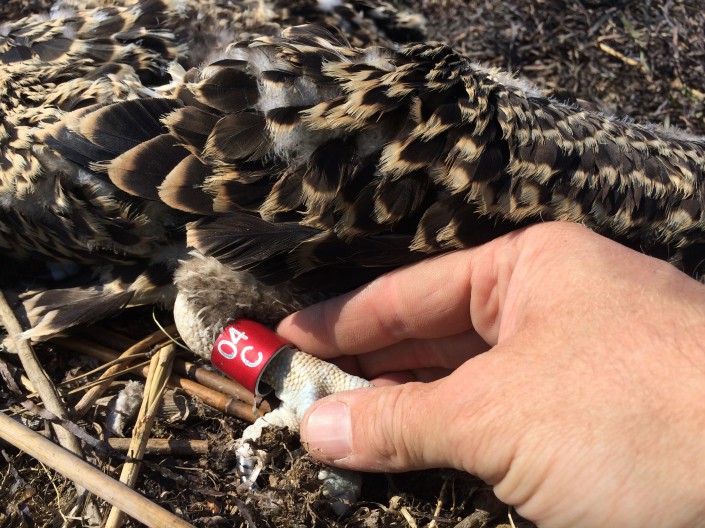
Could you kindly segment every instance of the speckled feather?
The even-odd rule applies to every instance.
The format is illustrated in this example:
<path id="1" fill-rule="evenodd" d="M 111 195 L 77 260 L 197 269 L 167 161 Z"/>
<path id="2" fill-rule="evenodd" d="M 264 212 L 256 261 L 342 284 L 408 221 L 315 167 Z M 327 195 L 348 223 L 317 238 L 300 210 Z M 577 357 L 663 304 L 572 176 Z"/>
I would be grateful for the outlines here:
<path id="1" fill-rule="evenodd" d="M 10 25 L 3 31 L 7 68 L 1 83 L 0 111 L 4 112 L 0 188 L 0 250 L 20 261 L 40 256 L 61 263 L 76 262 L 138 279 L 121 281 L 134 298 L 120 304 L 166 299 L 172 273 L 192 249 L 289 293 L 302 292 L 302 302 L 355 287 L 388 270 L 435 253 L 475 245 L 532 222 L 556 219 L 580 222 L 626 244 L 671 261 L 698 278 L 703 254 L 703 140 L 677 131 L 617 119 L 543 96 L 539 90 L 505 73 L 473 64 L 443 44 L 425 43 L 391 46 L 364 9 L 348 11 L 364 21 L 346 40 L 316 25 L 289 27 L 276 37 L 274 26 L 306 16 L 306 3 L 279 15 L 248 3 L 232 5 L 238 31 L 213 35 L 210 43 L 231 39 L 198 67 L 183 72 L 169 63 L 204 36 L 196 31 L 188 2 L 162 3 L 152 0 L 130 7 L 113 7 L 67 18 Z M 46 319 L 61 307 L 56 293 L 50 303 L 35 298 L 32 312 L 46 320 L 36 335 L 60 329 Z M 66 39 L 58 28 L 68 26 L 74 38 L 43 58 L 35 43 Z M 103 33 L 112 46 L 109 59 L 91 51 L 94 32 Z M 102 278 L 80 305 L 84 311 L 104 288 Z M 142 36 L 128 45 L 109 31 Z M 213 22 L 225 15 L 217 8 L 204 16 Z M 323 22 L 341 14 L 319 15 Z M 371 45 L 354 48 L 349 41 Z"/>
<path id="2" fill-rule="evenodd" d="M 60 123 L 89 141 L 99 131 L 120 130 L 124 105 L 133 104 L 128 113 L 150 119 L 153 136 L 109 159 L 92 159 L 89 167 L 104 172 L 121 190 L 203 218 L 188 225 L 188 244 L 236 268 L 249 270 L 268 282 L 296 281 L 335 290 L 333 285 L 315 274 L 337 268 L 382 271 L 439 251 L 465 247 L 493 238 L 501 231 L 535 221 L 555 219 L 579 222 L 648 252 L 669 253 L 691 273 L 702 243 L 702 195 L 703 141 L 680 132 L 626 122 L 539 96 L 538 92 L 504 74 L 473 65 L 442 44 L 414 44 L 395 50 L 377 47 L 364 50 L 343 45 L 331 35 L 315 27 L 288 28 L 281 37 L 264 37 L 232 46 L 218 60 L 192 73 L 174 90 L 180 100 L 171 102 L 149 99 L 107 106 L 73 120 L 70 115 Z M 61 142 L 53 128 L 47 141 L 59 153 L 74 147 Z M 264 250 L 263 240 L 277 239 L 276 250 Z M 484 228 L 496 222 L 499 231 Z M 358 284 L 371 275 L 362 273 Z"/>
<path id="3" fill-rule="evenodd" d="M 7 258 L 0 264 L 4 277 L 26 276 L 40 293 L 26 303 L 32 321 L 43 320 L 43 327 L 35 329 L 34 337 L 59 331 L 73 320 L 78 324 L 103 317 L 129 304 L 173 301 L 172 273 L 188 253 L 183 234 L 184 224 L 196 217 L 168 206 L 190 190 L 177 183 L 163 192 L 164 200 L 154 200 L 156 188 L 131 193 L 120 190 L 100 172 L 100 165 L 162 131 L 160 120 L 185 98 L 187 109 L 198 113 L 197 101 L 187 93 L 186 83 L 195 72 L 186 73 L 177 63 L 189 65 L 223 53 L 223 42 L 232 43 L 238 36 L 278 34 L 284 23 L 312 20 L 334 27 L 349 27 L 351 40 L 359 44 L 389 42 L 381 27 L 392 33 L 407 28 L 410 35 L 418 35 L 418 20 L 400 19 L 398 11 L 383 12 L 363 1 L 337 4 L 332 12 L 322 12 L 313 0 L 306 0 L 284 7 L 257 1 L 231 2 L 197 2 L 189 0 L 117 0 L 103 1 L 63 0 L 53 5 L 51 16 L 41 13 L 0 25 L 0 169 L 0 250 Z M 76 272 L 79 265 L 93 269 L 65 288 L 42 292 L 50 281 Z M 180 167 L 197 187 L 202 165 L 189 158 Z M 124 103 L 107 112 L 113 121 L 103 129 L 97 115 L 113 102 Z M 198 143 L 197 134 L 209 135 L 210 130 L 182 130 Z M 211 158 L 219 155 L 220 144 L 209 145 Z M 148 173 L 151 169 L 138 159 L 137 172 Z M 175 164 L 182 160 L 177 152 L 169 158 Z M 163 167 L 156 163 L 157 176 L 163 176 Z M 214 95 L 203 82 L 202 93 Z M 58 150 L 46 146 L 53 143 L 63 146 Z M 243 194 L 252 194 L 254 187 L 243 189 Z"/>

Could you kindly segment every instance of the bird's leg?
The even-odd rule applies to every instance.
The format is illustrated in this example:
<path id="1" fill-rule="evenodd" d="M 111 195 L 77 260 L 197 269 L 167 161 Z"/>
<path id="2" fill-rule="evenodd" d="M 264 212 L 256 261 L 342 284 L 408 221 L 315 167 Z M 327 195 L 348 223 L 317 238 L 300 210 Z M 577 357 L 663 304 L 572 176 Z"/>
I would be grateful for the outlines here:
<path id="1" fill-rule="evenodd" d="M 247 273 L 234 271 L 213 259 L 194 254 L 190 260 L 182 263 L 176 275 L 177 294 L 174 312 L 175 320 L 181 336 L 192 350 L 203 357 L 210 358 L 212 351 L 221 348 L 227 358 L 243 362 L 246 346 L 257 345 L 253 335 L 248 336 L 240 329 L 228 335 L 227 329 L 233 320 L 244 318 L 273 323 L 302 306 L 297 297 L 281 288 L 275 289 L 261 284 Z M 255 450 L 253 444 L 265 427 L 278 426 L 298 431 L 300 422 L 307 409 L 317 400 L 332 393 L 371 386 L 367 380 L 347 374 L 337 367 L 303 352 L 285 343 L 268 362 L 263 363 L 260 380 L 272 389 L 281 402 L 278 408 L 262 417 L 246 429 L 237 444 L 239 467 L 245 479 L 251 483 L 256 479 L 255 469 L 262 466 L 268 455 Z M 320 472 L 319 477 L 323 482 L 323 493 L 331 500 L 331 506 L 336 513 L 342 514 L 359 495 L 361 482 L 358 474 L 334 468 Z M 257 363 L 257 347 L 249 349 L 248 363 Z M 214 345 L 227 334 L 230 342 L 223 348 Z M 250 388 L 258 389 L 255 381 Z"/>
<path id="2" fill-rule="evenodd" d="M 285 288 L 276 288 L 262 284 L 249 273 L 233 270 L 211 257 L 205 257 L 196 252 L 191 252 L 189 260 L 181 261 L 175 274 L 175 282 L 177 293 L 174 308 L 174 318 L 182 338 L 192 351 L 205 359 L 209 359 L 216 339 L 222 332 L 228 323 L 237 318 L 248 318 L 264 324 L 272 325 L 287 315 L 303 307 L 307 303 L 303 303 L 293 293 Z"/>

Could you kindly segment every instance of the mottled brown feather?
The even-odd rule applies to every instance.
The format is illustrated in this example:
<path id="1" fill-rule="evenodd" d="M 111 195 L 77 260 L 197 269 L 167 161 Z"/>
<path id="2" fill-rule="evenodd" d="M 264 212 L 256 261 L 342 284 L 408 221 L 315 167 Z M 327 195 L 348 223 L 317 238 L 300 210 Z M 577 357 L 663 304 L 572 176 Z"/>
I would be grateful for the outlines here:
<path id="1" fill-rule="evenodd" d="M 355 286 L 387 270 L 439 252 L 475 245 L 533 221 L 560 220 L 579 222 L 631 246 L 674 262 L 693 275 L 700 277 L 705 239 L 703 181 L 705 142 L 679 132 L 615 119 L 583 107 L 559 102 L 501 72 L 476 65 L 438 42 L 392 46 L 384 35 L 372 39 L 370 19 L 396 24 L 364 1 L 324 15 L 297 5 L 280 19 L 255 20 L 245 33 L 243 8 L 233 6 L 226 18 L 240 33 L 203 34 L 194 30 L 200 20 L 216 21 L 224 12 L 219 6 L 210 11 L 188 2 L 180 15 L 171 3 L 151 0 L 134 7 L 71 14 L 64 22 L 33 20 L 14 24 L 0 40 L 0 58 L 7 63 L 1 81 L 0 198 L 12 205 L 0 207 L 0 250 L 21 260 L 49 255 L 52 260 L 110 267 L 118 263 L 140 269 L 152 262 L 164 263 L 169 271 L 193 248 L 272 283 L 329 293 Z M 170 64 L 191 43 L 209 43 L 194 47 L 191 65 L 212 54 L 201 66 L 187 71 Z M 280 25 L 307 17 L 325 22 L 319 26 L 290 27 L 279 34 Z M 329 22 L 345 20 L 358 29 L 348 36 L 336 32 Z M 63 27 L 70 27 L 76 36 L 68 42 Z M 39 213 L 29 203 L 49 204 Z M 350 44 L 383 44 L 361 48 Z"/>

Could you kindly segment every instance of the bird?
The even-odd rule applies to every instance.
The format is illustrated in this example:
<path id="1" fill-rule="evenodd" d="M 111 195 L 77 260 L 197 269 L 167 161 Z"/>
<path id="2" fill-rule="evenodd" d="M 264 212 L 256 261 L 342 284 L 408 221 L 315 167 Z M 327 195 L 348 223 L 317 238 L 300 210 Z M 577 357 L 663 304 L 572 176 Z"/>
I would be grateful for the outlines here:
<path id="1" fill-rule="evenodd" d="M 292 10 L 260 1 L 217 4 L 151 0 L 78 10 L 79 0 L 60 3 L 49 18 L 36 15 L 0 27 L 0 252 L 5 258 L 3 274 L 24 289 L 24 306 L 31 326 L 24 336 L 37 340 L 108 317 L 130 305 L 157 303 L 172 307 L 181 337 L 196 355 L 209 359 L 215 341 L 232 319 L 247 317 L 271 325 L 290 313 L 322 299 L 354 289 L 391 270 L 446 252 L 475 246 L 532 223 L 558 220 L 580 223 L 627 246 L 668 261 L 696 279 L 702 279 L 705 248 L 703 179 L 705 140 L 676 129 L 611 116 L 547 92 L 504 71 L 476 64 L 443 43 L 424 41 L 422 19 L 372 7 L 364 2 L 296 3 Z M 310 366 L 292 375 L 314 384 L 329 365 L 303 362 Z M 268 379 L 286 400 L 291 379 Z M 278 359 L 291 367 L 300 352 L 293 350 Z M 310 401 L 289 409 L 299 420 Z"/>

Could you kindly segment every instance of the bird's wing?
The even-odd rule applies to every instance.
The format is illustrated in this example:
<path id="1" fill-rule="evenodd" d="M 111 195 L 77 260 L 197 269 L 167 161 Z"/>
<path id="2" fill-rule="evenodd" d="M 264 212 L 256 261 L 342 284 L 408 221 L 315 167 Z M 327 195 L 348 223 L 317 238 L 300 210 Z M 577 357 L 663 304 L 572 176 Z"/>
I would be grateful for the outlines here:
<path id="1" fill-rule="evenodd" d="M 357 48 L 317 25 L 287 28 L 281 36 L 252 37 L 230 45 L 200 67 L 175 75 L 175 82 L 160 87 L 158 94 L 141 83 L 118 100 L 84 101 L 68 112 L 53 108 L 32 127 L 21 122 L 31 136 L 24 170 L 15 163 L 3 163 L 18 175 L 2 180 L 12 185 L 13 207 L 2 209 L 0 245 L 36 254 L 58 254 L 107 262 L 171 265 L 191 247 L 234 268 L 251 272 L 263 281 L 328 292 L 347 290 L 393 268 L 442 251 L 476 245 L 525 224 L 551 219 L 581 222 L 616 239 L 663 257 L 675 254 L 684 269 L 696 275 L 702 252 L 702 198 L 703 142 L 679 132 L 627 122 L 545 97 L 536 89 L 504 73 L 473 64 L 445 45 L 431 43 Z M 48 222 L 32 208 L 30 215 L 21 206 L 38 203 L 54 208 Z M 15 157 L 24 155 L 16 142 L 4 151 Z"/>
<path id="2" fill-rule="evenodd" d="M 352 48 L 319 27 L 291 27 L 280 37 L 265 37 L 240 43 L 210 64 L 188 73 L 172 95 L 175 100 L 145 99 L 108 105 L 85 113 L 69 115 L 47 131 L 47 143 L 59 154 L 82 160 L 87 169 L 104 175 L 122 191 L 201 218 L 188 226 L 188 244 L 239 269 L 248 269 L 270 280 L 293 280 L 313 274 L 321 288 L 331 288 L 324 272 L 353 269 L 364 275 L 365 268 L 377 273 L 435 252 L 475 245 L 525 223 L 554 219 L 582 222 L 613 237 L 652 247 L 688 245 L 702 236 L 702 194 L 703 141 L 677 132 L 630 123 L 540 96 L 539 92 L 503 73 L 474 65 L 442 44 L 415 44 L 399 48 Z M 271 250 L 260 249 L 269 236 L 273 242 Z"/>

